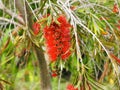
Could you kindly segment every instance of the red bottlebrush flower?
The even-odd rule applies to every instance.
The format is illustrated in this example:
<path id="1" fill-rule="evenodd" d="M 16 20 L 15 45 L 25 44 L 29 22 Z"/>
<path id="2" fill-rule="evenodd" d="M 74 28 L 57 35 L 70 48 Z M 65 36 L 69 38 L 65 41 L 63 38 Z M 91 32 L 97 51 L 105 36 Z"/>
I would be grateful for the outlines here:
<path id="1" fill-rule="evenodd" d="M 58 24 L 53 21 L 52 22 L 50 25 L 51 26 L 46 26 L 44 29 L 44 35 L 46 43 L 47 49 L 48 49 L 48 53 L 50 57 L 51 61 L 56 61 L 58 57 L 62 58 L 63 60 L 68 58 L 69 57 L 71 53 L 69 49 L 70 49 L 71 44 L 70 43 L 71 38 L 70 35 L 70 28 L 71 26 L 67 21 L 65 17 L 66 16 L 62 16 L 62 15 L 57 18 L 59 19 L 57 19 L 60 24 Z"/>
<path id="2" fill-rule="evenodd" d="M 69 42 L 65 42 L 63 43 L 62 54 L 64 54 L 69 50 L 70 46 Z"/>
<path id="3" fill-rule="evenodd" d="M 117 4 L 114 4 L 113 11 L 114 13 L 118 13 L 119 12 L 119 8 L 118 8 Z"/>
<path id="4" fill-rule="evenodd" d="M 115 54 L 110 53 L 110 56 L 116 60 L 118 64 L 119 63 L 120 65 L 120 59 L 114 55 Z"/>
<path id="5" fill-rule="evenodd" d="M 35 35 L 39 35 L 38 34 L 40 30 L 40 24 L 36 22 L 35 22 L 32 27 L 33 27 L 33 31 Z"/>
<path id="6" fill-rule="evenodd" d="M 50 47 L 49 45 L 48 52 L 50 57 L 52 61 L 56 61 L 58 55 L 57 51 L 57 47 L 56 46 Z"/>
<path id="7" fill-rule="evenodd" d="M 72 84 L 68 84 L 67 86 L 67 90 L 78 90 L 78 88 L 75 88 Z"/>
<path id="8" fill-rule="evenodd" d="M 61 57 L 63 60 L 70 56 L 71 52 L 69 51 L 68 50 L 65 54 L 61 55 Z"/>

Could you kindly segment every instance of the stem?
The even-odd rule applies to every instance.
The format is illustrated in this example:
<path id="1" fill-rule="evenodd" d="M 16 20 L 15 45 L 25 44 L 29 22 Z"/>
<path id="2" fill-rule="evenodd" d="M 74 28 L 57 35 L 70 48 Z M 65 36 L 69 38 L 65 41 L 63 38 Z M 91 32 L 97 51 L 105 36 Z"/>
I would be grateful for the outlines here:
<path id="1" fill-rule="evenodd" d="M 58 84 L 58 90 L 60 90 L 60 86 L 62 73 L 62 69 L 60 72 L 60 74 Z"/>

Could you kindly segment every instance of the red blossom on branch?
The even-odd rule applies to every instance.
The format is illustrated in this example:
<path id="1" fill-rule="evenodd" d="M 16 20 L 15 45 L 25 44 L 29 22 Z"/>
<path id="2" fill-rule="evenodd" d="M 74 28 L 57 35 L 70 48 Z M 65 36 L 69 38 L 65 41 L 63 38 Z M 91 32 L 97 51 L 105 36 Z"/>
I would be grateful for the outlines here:
<path id="1" fill-rule="evenodd" d="M 78 88 L 75 88 L 72 84 L 68 84 L 67 86 L 67 90 L 78 90 Z"/>
<path id="2" fill-rule="evenodd" d="M 52 61 L 56 61 L 58 57 L 59 57 L 64 60 L 67 59 L 70 55 L 71 54 L 70 49 L 71 44 L 70 41 L 71 40 L 70 33 L 70 28 L 71 26 L 66 19 L 65 16 L 62 15 L 58 17 L 57 20 L 60 24 L 58 24 L 53 21 L 50 25 L 51 26 L 46 26 L 44 29 L 44 35 L 46 43 L 46 44 L 48 51 L 48 55 L 49 53 L 50 58 Z"/>
<path id="3" fill-rule="evenodd" d="M 39 35 L 38 34 L 40 30 L 40 24 L 36 22 L 35 22 L 32 27 L 33 27 L 33 31 L 35 35 Z"/>

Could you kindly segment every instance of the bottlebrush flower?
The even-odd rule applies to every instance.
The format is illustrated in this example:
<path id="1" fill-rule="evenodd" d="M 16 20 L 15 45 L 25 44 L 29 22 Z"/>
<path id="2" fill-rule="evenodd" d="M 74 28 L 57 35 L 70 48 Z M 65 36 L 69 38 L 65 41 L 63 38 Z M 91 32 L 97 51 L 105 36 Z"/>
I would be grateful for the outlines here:
<path id="1" fill-rule="evenodd" d="M 64 60 L 68 58 L 70 55 L 71 54 L 70 49 L 71 44 L 70 42 L 71 38 L 70 35 L 70 31 L 71 25 L 67 21 L 65 17 L 65 16 L 62 15 L 58 17 L 57 20 L 60 24 L 58 24 L 53 21 L 52 22 L 50 25 L 51 26 L 46 26 L 43 31 L 44 33 L 45 40 L 48 51 L 48 53 L 50 57 L 51 61 L 56 61 L 58 57 L 59 57 Z"/>
<path id="2" fill-rule="evenodd" d="M 78 88 L 75 88 L 72 84 L 68 84 L 67 86 L 67 90 L 78 90 Z"/>
<path id="3" fill-rule="evenodd" d="M 113 8 L 113 12 L 116 13 L 120 12 L 119 11 L 119 9 L 117 5 L 117 4 L 114 4 Z"/>
<path id="4" fill-rule="evenodd" d="M 35 22 L 32 27 L 33 27 L 33 31 L 35 35 L 39 35 L 38 34 L 40 30 L 40 24 L 36 22 Z"/>
<path id="5" fill-rule="evenodd" d="M 67 21 L 65 17 L 66 16 L 60 15 L 62 16 L 59 16 L 57 20 L 61 23 L 60 24 L 61 28 L 69 27 L 71 27 L 71 26 Z M 62 31 L 64 31 L 63 29 Z M 68 28 L 66 28 L 66 29 L 67 29 Z"/>
<path id="6" fill-rule="evenodd" d="M 116 63 L 119 63 L 120 65 L 120 59 L 114 55 L 115 54 L 110 53 L 110 56 L 118 62 Z"/>

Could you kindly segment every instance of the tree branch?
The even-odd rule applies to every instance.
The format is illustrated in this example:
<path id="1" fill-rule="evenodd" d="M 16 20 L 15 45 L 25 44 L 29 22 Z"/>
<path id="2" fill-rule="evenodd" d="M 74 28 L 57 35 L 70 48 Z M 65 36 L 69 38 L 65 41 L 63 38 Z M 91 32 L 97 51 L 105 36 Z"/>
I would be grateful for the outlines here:
<path id="1" fill-rule="evenodd" d="M 39 62 L 40 74 L 41 86 L 41 90 L 51 90 L 50 76 L 48 70 L 46 62 L 43 51 L 40 45 L 40 47 L 37 47 L 35 44 L 33 45 L 36 53 L 37 58 Z M 25 21 L 27 17 L 27 21 L 26 22 L 28 23 L 26 23 L 28 26 L 28 28 L 33 30 L 32 26 L 33 24 L 32 16 L 34 15 L 32 13 L 29 6 L 25 0 L 25 2 L 23 0 L 15 0 L 15 3 L 17 8 L 22 15 L 24 19 L 24 21 Z M 25 4 L 25 7 L 22 7 L 20 6 L 24 6 L 24 2 Z M 26 18 L 25 14 L 26 12 L 27 16 Z"/>
<path id="2" fill-rule="evenodd" d="M 50 79 L 50 75 L 48 70 L 46 60 L 45 62 L 44 54 L 41 47 L 37 47 L 35 44 L 34 48 L 35 46 L 35 50 L 38 60 L 39 60 L 40 74 L 41 86 L 41 90 L 52 90 L 51 87 Z"/>

